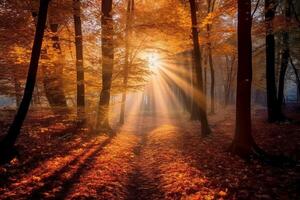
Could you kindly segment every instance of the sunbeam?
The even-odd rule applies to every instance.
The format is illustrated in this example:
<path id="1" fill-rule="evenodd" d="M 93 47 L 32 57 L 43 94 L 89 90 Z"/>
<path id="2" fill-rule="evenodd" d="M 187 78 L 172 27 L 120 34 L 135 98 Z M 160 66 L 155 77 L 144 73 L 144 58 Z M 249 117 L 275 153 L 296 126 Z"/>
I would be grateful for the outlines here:
<path id="1" fill-rule="evenodd" d="M 186 199 L 192 200 L 235 199 L 300 199 L 299 181 L 300 139 L 299 135 L 300 105 L 300 46 L 299 18 L 300 0 L 255 0 L 105 0 L 0 0 L 0 199 L 65 199 L 134 200 L 149 199 L 157 200 Z"/>

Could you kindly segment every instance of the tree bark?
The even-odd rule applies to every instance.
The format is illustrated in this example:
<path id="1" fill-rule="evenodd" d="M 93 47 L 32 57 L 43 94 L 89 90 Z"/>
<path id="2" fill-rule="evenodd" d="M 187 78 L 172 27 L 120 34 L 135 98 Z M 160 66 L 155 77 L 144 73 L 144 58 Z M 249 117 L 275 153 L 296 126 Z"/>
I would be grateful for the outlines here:
<path id="1" fill-rule="evenodd" d="M 18 137 L 20 133 L 20 130 L 26 117 L 30 104 L 35 86 L 38 67 L 42 44 L 47 16 L 49 1 L 51 0 L 40 0 L 40 5 L 38 14 L 38 18 L 34 40 L 32 50 L 30 63 L 23 97 L 16 115 L 8 131 L 8 132 L 4 138 L 0 143 L 0 160 L 6 162 L 4 161 L 9 161 L 11 152 Z"/>
<path id="2" fill-rule="evenodd" d="M 120 121 L 119 119 L 120 124 L 124 124 L 125 118 L 125 111 L 127 95 L 128 82 L 129 68 L 129 58 L 130 44 L 131 28 L 132 18 L 134 7 L 134 0 L 128 0 L 127 13 L 126 19 L 125 38 L 125 63 L 123 71 L 124 75 L 123 80 L 123 84 L 124 90 L 122 96 L 121 108 L 120 115 Z"/>
<path id="3" fill-rule="evenodd" d="M 195 67 L 195 61 L 193 53 L 191 57 L 192 58 L 192 62 L 191 77 L 192 94 L 191 103 L 191 120 L 194 121 L 198 120 L 200 119 L 199 112 L 199 105 L 197 103 L 197 88 L 196 90 L 197 81 L 195 76 L 196 72 Z"/>
<path id="4" fill-rule="evenodd" d="M 109 110 L 110 98 L 112 78 L 113 68 L 114 55 L 113 32 L 114 32 L 113 25 L 113 21 L 111 13 L 112 11 L 112 0 L 102 1 L 102 11 L 101 24 L 102 28 L 101 31 L 102 53 L 102 88 L 100 96 L 97 121 L 96 129 L 110 130 L 109 119 Z"/>
<path id="5" fill-rule="evenodd" d="M 296 82 L 297 86 L 297 99 L 299 97 L 300 91 L 300 77 L 298 71 L 298 70 L 295 65 L 291 56 L 290 57 L 290 63 L 293 69 L 295 74 L 296 80 L 297 84 Z"/>
<path id="6" fill-rule="evenodd" d="M 81 15 L 81 9 L 80 0 L 73 0 L 74 8 L 74 17 L 73 15 L 74 20 L 75 36 L 76 57 L 76 62 L 77 82 L 77 118 L 80 119 L 84 119 L 85 117 L 85 91 L 84 76 L 83 55 L 82 27 L 80 13 Z"/>
<path id="7" fill-rule="evenodd" d="M 268 119 L 269 122 L 273 122 L 280 121 L 282 117 L 282 114 L 278 103 L 276 87 L 275 68 L 275 39 L 273 31 L 273 20 L 275 16 L 276 5 L 274 0 L 265 0 L 265 11 L 266 33 L 266 75 L 267 97 Z"/>
<path id="8" fill-rule="evenodd" d="M 251 28 L 252 24 L 251 9 L 251 0 L 238 0 L 238 63 L 237 86 L 236 111 L 236 124 L 235 135 L 231 147 L 231 151 L 234 153 L 244 157 L 250 155 L 253 147 L 255 143 L 252 136 L 251 125 L 251 95 L 252 73 L 252 49 Z"/>
<path id="9" fill-rule="evenodd" d="M 213 114 L 215 113 L 215 74 L 213 62 L 212 51 L 212 45 L 210 40 L 211 32 L 212 25 L 208 24 L 207 25 L 207 29 L 208 45 L 207 43 L 208 51 L 208 60 L 210 68 L 211 87 L 210 88 L 210 98 L 211 102 L 210 113 Z M 209 0 L 207 1 L 208 7 L 208 14 L 214 11 L 215 0 Z"/>
<path id="10" fill-rule="evenodd" d="M 210 134 L 210 128 L 208 124 L 208 122 L 206 110 L 206 99 L 203 92 L 203 86 L 202 67 L 201 54 L 199 45 L 198 30 L 197 25 L 198 27 L 196 9 L 196 5 L 195 0 L 189 0 L 190 4 L 191 13 L 192 31 L 193 40 L 194 54 L 194 58 L 196 75 L 197 87 L 193 90 L 197 89 L 199 93 L 200 94 L 193 98 L 197 98 L 196 101 L 198 104 L 202 131 L 201 132 L 203 136 Z"/>
<path id="11" fill-rule="evenodd" d="M 232 84 L 233 78 L 234 80 L 233 74 L 233 70 L 235 59 L 234 57 L 233 57 L 230 62 L 229 56 L 226 55 L 225 57 L 226 63 L 226 78 L 224 86 L 224 103 L 225 107 L 229 105 L 231 97 Z"/>
<path id="12" fill-rule="evenodd" d="M 284 30 L 282 38 L 283 42 L 283 46 L 281 58 L 281 66 L 279 78 L 278 95 L 278 99 L 279 109 L 282 110 L 282 106 L 284 101 L 284 95 L 285 79 L 286 73 L 288 66 L 290 54 L 289 47 L 289 35 L 288 31 Z M 285 18 L 286 26 L 289 26 L 290 18 L 291 17 L 290 0 L 285 0 Z"/>
<path id="13" fill-rule="evenodd" d="M 21 100 L 22 96 L 20 95 L 21 91 L 21 84 L 17 76 L 17 72 L 16 67 L 15 65 L 12 70 L 11 75 L 13 77 L 13 81 L 15 92 L 16 107 L 17 109 L 20 105 Z"/>
<path id="14" fill-rule="evenodd" d="M 204 72 L 204 76 L 203 87 L 203 94 L 206 99 L 207 95 L 207 68 L 205 65 L 203 71 Z"/>

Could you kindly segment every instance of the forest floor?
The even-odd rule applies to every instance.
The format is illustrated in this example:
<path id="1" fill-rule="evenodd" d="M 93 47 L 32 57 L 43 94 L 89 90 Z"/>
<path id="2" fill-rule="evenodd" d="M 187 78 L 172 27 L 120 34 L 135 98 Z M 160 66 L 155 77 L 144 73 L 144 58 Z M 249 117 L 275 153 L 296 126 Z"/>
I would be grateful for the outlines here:
<path id="1" fill-rule="evenodd" d="M 266 199 L 300 199 L 300 166 L 276 167 L 264 164 L 256 160 L 248 162 L 230 154 L 227 150 L 232 140 L 234 129 L 234 110 L 230 108 L 215 116 L 209 116 L 213 134 L 205 138 L 201 137 L 199 133 L 200 127 L 198 123 L 178 119 L 148 116 L 131 117 L 123 127 L 116 128 L 116 134 L 110 138 L 104 134 L 90 133 L 88 129 L 77 126 L 73 116 L 57 116 L 46 110 L 42 111 L 31 111 L 17 144 L 20 154 L 19 158 L 14 160 L 9 164 L 0 167 L 0 199 L 129 199 L 133 200 L 150 199 Z M 298 161 L 300 160 L 300 123 L 267 124 L 265 110 L 257 109 L 254 113 L 253 119 L 254 135 L 257 142 L 265 150 L 272 153 L 283 153 Z M 1 132 L 5 133 L 10 121 L 7 117 L 2 117 L 0 122 Z M 296 114 L 290 117 L 300 120 L 300 116 Z"/>

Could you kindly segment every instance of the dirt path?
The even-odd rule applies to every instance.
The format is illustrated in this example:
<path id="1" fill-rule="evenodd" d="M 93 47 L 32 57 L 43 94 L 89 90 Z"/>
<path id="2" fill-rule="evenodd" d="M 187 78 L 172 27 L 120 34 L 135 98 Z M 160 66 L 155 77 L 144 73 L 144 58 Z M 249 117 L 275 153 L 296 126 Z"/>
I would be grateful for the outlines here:
<path id="1" fill-rule="evenodd" d="M 157 125 L 157 121 L 153 118 L 150 119 L 146 117 L 142 117 L 138 119 L 134 132 L 139 138 L 139 143 L 134 149 L 135 158 L 132 163 L 134 167 L 132 172 L 129 177 L 128 191 L 129 193 L 127 199 L 130 200 L 135 200 L 154 199 L 153 197 L 162 193 L 159 189 L 159 185 L 150 177 L 149 179 L 149 172 L 145 168 L 144 164 L 145 148 L 148 144 L 148 140 L 149 134 Z"/>
<path id="2" fill-rule="evenodd" d="M 197 168 L 192 165 L 193 159 L 189 156 L 185 155 L 184 149 L 185 149 L 183 138 L 184 135 L 190 133 L 182 131 L 185 129 L 182 126 L 183 122 L 179 120 L 161 119 L 159 121 L 152 117 L 142 117 L 136 122 L 137 128 L 133 131 L 139 138 L 139 142 L 134 149 L 135 158 L 131 164 L 134 166 L 129 180 L 128 189 L 129 193 L 126 199 L 133 200 L 180 199 L 186 199 L 187 195 L 193 199 L 200 199 L 203 197 L 206 199 L 213 199 L 215 191 L 202 188 L 207 181 L 205 177 Z M 199 136 L 198 138 L 193 138 L 197 141 L 201 140 Z"/>
<path id="3" fill-rule="evenodd" d="M 142 152 L 146 143 L 146 135 L 142 134 L 139 134 L 140 140 L 138 144 L 133 150 L 135 157 L 135 158 L 132 163 L 133 167 L 133 171 L 131 172 L 129 176 L 128 191 L 129 193 L 127 199 L 130 200 L 136 200 L 143 199 L 143 190 L 148 187 L 145 187 L 148 185 L 147 181 L 144 176 L 143 171 L 141 164 Z"/>

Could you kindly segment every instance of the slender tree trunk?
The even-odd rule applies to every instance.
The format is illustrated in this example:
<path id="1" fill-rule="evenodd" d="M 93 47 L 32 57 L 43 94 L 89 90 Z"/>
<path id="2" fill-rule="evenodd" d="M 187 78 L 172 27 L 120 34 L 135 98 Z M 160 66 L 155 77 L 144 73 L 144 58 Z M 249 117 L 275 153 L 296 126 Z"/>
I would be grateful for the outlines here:
<path id="1" fill-rule="evenodd" d="M 204 66 L 204 71 L 203 69 L 204 74 L 203 89 L 203 94 L 206 99 L 207 95 L 207 68 L 208 67 Z"/>
<path id="2" fill-rule="evenodd" d="M 211 114 L 215 114 L 215 73 L 213 64 L 212 51 L 211 47 L 211 43 L 209 43 L 209 64 L 210 68 L 211 82 L 210 94 L 211 98 L 211 105 L 210 112 Z"/>
<path id="3" fill-rule="evenodd" d="M 215 113 L 215 74 L 213 62 L 212 51 L 211 37 L 210 39 L 212 25 L 208 24 L 207 25 L 207 33 L 208 41 L 209 41 L 207 45 L 208 47 L 208 58 L 210 69 L 211 83 L 210 94 L 211 102 L 210 113 L 213 114 Z M 207 1 L 208 7 L 208 14 L 214 11 L 215 0 L 209 0 Z"/>
<path id="4" fill-rule="evenodd" d="M 295 74 L 296 80 L 297 84 L 296 82 L 297 86 L 297 98 L 298 98 L 300 91 L 300 77 L 298 71 L 298 70 L 295 65 L 291 56 L 290 57 L 290 63 L 293 69 Z"/>
<path id="5" fill-rule="evenodd" d="M 12 70 L 11 75 L 13 77 L 13 81 L 15 92 L 16 107 L 18 108 L 20 106 L 21 98 L 22 98 L 20 94 L 21 92 L 21 84 L 19 80 L 18 81 L 17 72 L 15 68 L 17 67 L 14 66 Z"/>
<path id="6" fill-rule="evenodd" d="M 189 0 L 190 4 L 191 13 L 192 29 L 193 40 L 194 54 L 195 69 L 197 78 L 197 87 L 193 89 L 197 89 L 199 93 L 200 94 L 193 98 L 197 98 L 196 101 L 198 104 L 200 117 L 202 133 L 203 136 L 210 134 L 210 129 L 208 123 L 207 115 L 206 110 L 206 99 L 203 93 L 203 86 L 202 67 L 201 54 L 199 45 L 198 30 L 197 25 L 198 27 L 196 9 L 196 5 L 195 0 Z"/>
<path id="7" fill-rule="evenodd" d="M 285 79 L 286 73 L 288 66 L 290 54 L 289 47 L 289 35 L 288 31 L 284 30 L 282 38 L 283 42 L 283 46 L 281 58 L 281 66 L 279 78 L 278 95 L 278 97 L 279 109 L 282 110 L 282 106 L 284 101 L 284 95 Z M 290 0 L 285 0 L 285 14 L 286 26 L 289 26 L 290 18 L 291 17 Z"/>
<path id="8" fill-rule="evenodd" d="M 80 0 L 73 0 L 74 10 L 74 14 L 73 19 L 74 17 L 75 37 L 76 57 L 76 62 L 77 82 L 77 118 L 80 119 L 84 119 L 85 117 L 85 91 L 84 76 L 83 55 L 82 33 L 81 19 L 80 14 L 81 16 L 81 9 Z"/>
<path id="9" fill-rule="evenodd" d="M 200 119 L 199 114 L 199 105 L 197 103 L 197 97 L 196 99 L 197 93 L 196 94 L 197 88 L 196 90 L 197 81 L 195 76 L 196 72 L 195 67 L 195 61 L 193 53 L 191 56 L 192 63 L 191 76 L 191 87 L 192 91 L 191 106 L 191 120 L 194 121 L 198 120 Z"/>
<path id="10" fill-rule="evenodd" d="M 130 44 L 131 28 L 132 18 L 134 6 L 134 0 L 128 0 L 127 13 L 126 21 L 125 36 L 125 63 L 123 72 L 124 74 L 123 82 L 124 90 L 122 96 L 121 108 L 120 117 L 120 124 L 124 124 L 125 118 L 125 111 L 127 95 L 128 82 L 129 68 L 129 58 Z"/>
<path id="11" fill-rule="evenodd" d="M 127 95 L 126 91 L 125 90 L 122 94 L 121 105 L 120 117 L 119 122 L 120 124 L 124 124 L 125 120 L 125 110 Z M 124 86 L 126 86 L 128 82 L 128 79 L 124 78 L 123 82 Z M 126 90 L 128 89 L 123 89 Z"/>
<path id="12" fill-rule="evenodd" d="M 33 93 L 36 80 L 37 73 L 39 60 L 40 56 L 42 43 L 43 39 L 45 26 L 46 22 L 49 0 L 40 0 L 40 5 L 39 9 L 37 26 L 33 45 L 32 50 L 30 63 L 23 97 L 16 115 L 8 131 L 8 132 L 4 138 L 0 143 L 0 160 L 4 162 L 11 158 L 9 156 L 20 133 L 21 128 L 25 119 L 29 108 Z"/>
<path id="13" fill-rule="evenodd" d="M 251 94 L 252 72 L 252 49 L 251 28 L 252 24 L 251 11 L 251 0 L 238 0 L 238 63 L 237 86 L 236 111 L 236 126 L 235 135 L 231 147 L 232 152 L 241 156 L 248 156 L 251 152 L 254 144 L 254 140 L 252 136 L 251 125 Z"/>
<path id="14" fill-rule="evenodd" d="M 233 102 L 234 96 L 233 98 L 234 94 L 232 87 L 233 89 L 233 80 L 235 79 L 236 75 L 236 70 L 234 69 L 235 65 L 235 59 L 236 61 L 235 55 L 232 55 L 230 60 L 227 55 L 226 57 L 227 73 L 225 88 L 225 106 L 226 106 Z"/>
<path id="15" fill-rule="evenodd" d="M 99 108 L 97 122 L 96 129 L 104 129 L 110 130 L 109 119 L 109 110 L 110 98 L 112 79 L 114 55 L 113 33 L 114 33 L 113 25 L 113 21 L 111 13 L 112 11 L 112 0 L 106 0 L 102 2 L 102 11 L 101 24 L 102 28 L 101 31 L 102 53 L 102 88 L 100 96 L 99 104 Z"/>
<path id="16" fill-rule="evenodd" d="M 226 75 L 226 82 L 224 86 L 225 89 L 224 96 L 225 94 L 224 101 L 225 106 L 228 106 L 232 101 L 231 102 L 232 88 L 232 83 L 234 78 L 233 75 L 233 70 L 235 59 L 234 57 L 231 58 L 231 62 L 228 56 L 227 55 L 225 56 L 226 62 L 226 70 L 227 68 Z"/>
<path id="17" fill-rule="evenodd" d="M 226 62 L 226 76 L 224 86 L 224 103 L 225 107 L 228 106 L 229 102 L 229 93 L 230 89 L 229 91 L 230 79 L 230 69 L 229 58 L 226 54 L 225 58 Z"/>
<path id="18" fill-rule="evenodd" d="M 268 119 L 269 122 L 274 122 L 280 120 L 281 120 L 282 116 L 281 110 L 279 109 L 277 96 L 276 86 L 275 67 L 275 39 L 273 31 L 273 21 L 275 14 L 276 5 L 274 0 L 265 0 L 265 11 L 266 33 L 266 75 L 267 97 Z"/>
<path id="19" fill-rule="evenodd" d="M 189 94 L 189 90 L 192 91 L 193 91 L 192 78 L 193 73 L 192 70 L 191 65 L 192 67 L 191 60 L 190 52 L 188 52 L 184 54 L 185 63 L 186 75 L 186 82 L 190 84 L 189 85 L 188 90 L 187 90 L 183 90 L 184 92 L 184 96 L 185 98 L 187 111 L 188 111 L 190 115 L 192 112 L 192 94 Z"/>

